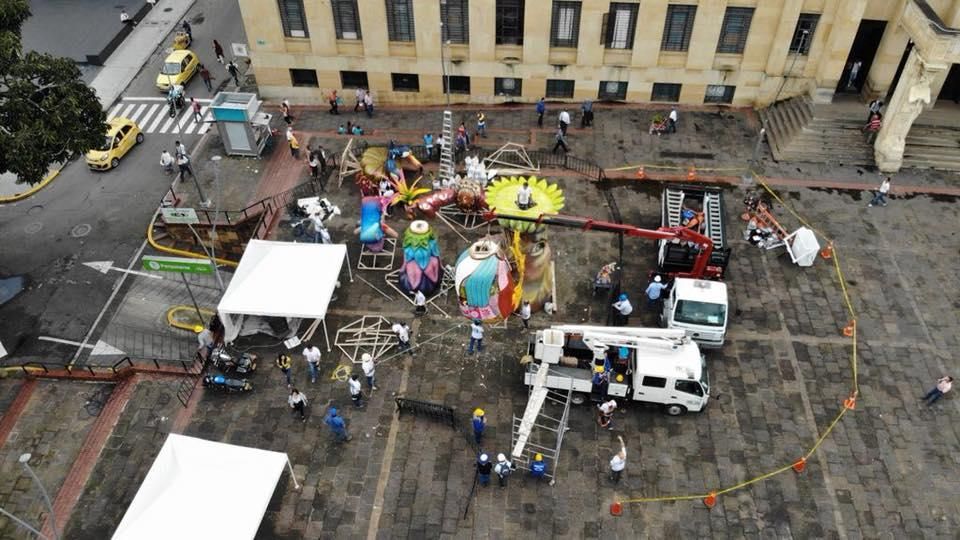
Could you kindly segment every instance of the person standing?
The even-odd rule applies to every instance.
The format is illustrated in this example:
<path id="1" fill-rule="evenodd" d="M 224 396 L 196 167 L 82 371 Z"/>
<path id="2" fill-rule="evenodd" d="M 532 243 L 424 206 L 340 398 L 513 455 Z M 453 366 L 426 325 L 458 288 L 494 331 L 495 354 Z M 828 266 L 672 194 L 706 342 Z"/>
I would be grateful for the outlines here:
<path id="1" fill-rule="evenodd" d="M 858 78 L 860 70 L 862 66 L 862 61 L 858 59 L 851 64 L 847 80 L 845 87 L 846 91 L 857 91 L 856 82 Z"/>
<path id="2" fill-rule="evenodd" d="M 175 156 L 179 158 L 181 156 L 188 156 L 187 151 L 185 145 L 180 141 L 178 139 L 175 143 Z"/>
<path id="3" fill-rule="evenodd" d="M 888 175 L 881 183 L 874 196 L 868 204 L 868 207 L 872 207 L 879 204 L 885 207 L 887 204 L 886 197 L 890 190 L 891 179 Z"/>
<path id="4" fill-rule="evenodd" d="M 633 308 L 626 293 L 621 293 L 618 298 L 618 301 L 611 305 L 616 310 L 616 314 L 614 324 L 616 326 L 626 326 L 629 322 L 629 318 L 632 313 Z"/>
<path id="5" fill-rule="evenodd" d="M 529 301 L 524 300 L 520 308 L 519 313 L 520 318 L 525 330 L 526 329 L 529 329 L 529 322 L 532 315 L 532 310 Z"/>
<path id="6" fill-rule="evenodd" d="M 647 308 L 651 309 L 655 308 L 661 297 L 663 290 L 667 287 L 664 283 L 663 285 L 661 276 L 657 275 L 652 282 L 650 282 L 645 291 L 647 298 Z"/>
<path id="7" fill-rule="evenodd" d="M 921 399 L 925 401 L 927 406 L 931 406 L 944 395 L 952 389 L 953 376 L 945 376 L 938 379 L 936 386 L 924 395 Z"/>
<path id="8" fill-rule="evenodd" d="M 526 179 L 518 190 L 516 200 L 516 204 L 519 209 L 524 210 L 528 209 L 534 205 L 532 198 L 533 192 L 527 180 Z"/>
<path id="9" fill-rule="evenodd" d="M 292 158 L 293 156 L 296 160 L 299 156 L 299 143 L 297 139 L 294 134 L 292 127 L 288 127 L 286 131 L 286 135 Z"/>
<path id="10" fill-rule="evenodd" d="M 316 152 L 309 152 L 308 156 L 307 161 L 311 176 L 312 180 L 317 181 L 320 175 L 320 162 Z"/>
<path id="11" fill-rule="evenodd" d="M 407 351 L 411 356 L 415 356 L 410 343 L 410 327 L 405 323 L 398 323 L 393 324 L 391 328 L 397 337 L 399 351 L 402 352 Z"/>
<path id="12" fill-rule="evenodd" d="M 867 135 L 866 140 L 866 144 L 873 144 L 874 141 L 878 133 L 882 126 L 882 116 L 878 113 L 874 113 L 867 124 L 860 130 Z"/>
<path id="13" fill-rule="evenodd" d="M 165 173 L 169 175 L 173 173 L 173 166 L 175 163 L 173 156 L 171 156 L 169 152 L 164 149 L 161 154 L 160 163 Z"/>
<path id="14" fill-rule="evenodd" d="M 129 16 L 125 9 L 121 9 L 120 18 L 121 23 L 133 27 L 137 26 L 137 22 Z"/>
<path id="15" fill-rule="evenodd" d="M 289 101 L 285 98 L 281 103 L 281 110 L 283 119 L 288 126 L 292 124 L 293 118 L 291 114 Z"/>
<path id="16" fill-rule="evenodd" d="M 191 166 L 189 157 L 185 154 L 180 154 L 177 159 L 177 163 L 179 170 L 181 179 L 185 178 L 187 174 L 194 178 L 195 176 Z"/>
<path id="17" fill-rule="evenodd" d="M 340 99 L 337 94 L 337 89 L 333 89 L 328 97 L 328 101 L 330 105 L 329 114 L 339 115 L 339 104 L 338 100 Z"/>
<path id="18" fill-rule="evenodd" d="M 531 463 L 530 468 L 530 476 L 536 480 L 540 480 L 545 477 L 546 471 L 546 464 L 543 458 L 542 454 L 538 453 L 534 455 L 534 459 Z"/>
<path id="19" fill-rule="evenodd" d="M 475 441 L 478 446 L 482 443 L 486 423 L 484 410 L 480 408 L 476 408 L 473 413 L 472 422 L 472 426 L 473 428 Z"/>
<path id="20" fill-rule="evenodd" d="M 200 76 L 208 92 L 212 92 L 212 77 L 209 71 L 204 64 L 200 64 L 199 71 Z"/>
<path id="21" fill-rule="evenodd" d="M 611 399 L 598 405 L 599 414 L 598 422 L 601 428 L 613 429 L 612 421 L 614 412 L 617 407 L 617 402 L 613 399 Z"/>
<path id="22" fill-rule="evenodd" d="M 428 162 L 433 160 L 433 153 L 434 139 L 432 133 L 427 133 L 423 135 L 423 139 Z"/>
<path id="23" fill-rule="evenodd" d="M 375 384 L 375 363 L 373 357 L 368 353 L 363 353 L 361 360 L 361 367 L 365 375 L 368 387 L 370 391 L 377 390 L 378 388 Z"/>
<path id="24" fill-rule="evenodd" d="M 478 137 L 486 138 L 486 133 L 485 129 L 486 125 L 485 114 L 481 111 L 476 113 L 477 123 L 477 133 Z"/>
<path id="25" fill-rule="evenodd" d="M 479 319 L 474 319 L 471 326 L 471 335 L 468 350 L 468 354 L 473 354 L 475 345 L 478 352 L 483 352 L 483 343 L 484 329 L 482 325 L 482 321 Z"/>
<path id="26" fill-rule="evenodd" d="M 627 451 L 622 436 L 618 436 L 621 447 L 620 451 L 613 456 L 610 461 L 610 480 L 618 484 L 625 468 Z"/>
<path id="27" fill-rule="evenodd" d="M 872 119 L 874 115 L 878 115 L 881 114 L 881 111 L 884 104 L 881 99 L 875 99 L 870 102 L 868 106 L 868 112 L 867 123 Z"/>
<path id="28" fill-rule="evenodd" d="M 336 438 L 336 442 L 345 442 L 349 441 L 353 438 L 348 434 L 345 422 L 342 417 L 339 416 L 338 411 L 335 407 L 331 407 L 323 421 L 330 427 Z"/>
<path id="29" fill-rule="evenodd" d="M 281 371 L 285 377 L 288 388 L 292 386 L 291 372 L 292 360 L 287 354 L 279 353 L 276 361 L 276 365 Z"/>
<path id="30" fill-rule="evenodd" d="M 421 290 L 417 290 L 414 297 L 415 315 L 419 317 L 426 313 L 426 298 Z"/>
<path id="31" fill-rule="evenodd" d="M 363 401 L 362 387 L 357 374 L 352 374 L 348 381 L 349 392 L 354 405 L 357 408 L 361 408 L 364 406 Z"/>
<path id="32" fill-rule="evenodd" d="M 216 58 L 219 63 L 224 64 L 224 51 L 220 43 L 214 38 L 213 43 Z"/>
<path id="33" fill-rule="evenodd" d="M 239 69 L 236 63 L 232 59 L 226 66 L 229 74 L 233 78 L 235 82 L 238 87 L 240 86 L 239 73 Z"/>
<path id="34" fill-rule="evenodd" d="M 491 473 L 494 465 L 490 462 L 489 457 L 486 453 L 481 453 L 478 458 L 477 464 L 476 466 L 480 485 L 485 487 L 489 485 Z"/>
<path id="35" fill-rule="evenodd" d="M 182 27 L 183 31 L 187 34 L 189 40 L 192 42 L 193 38 L 192 33 L 192 28 L 188 20 L 184 19 L 182 23 Z"/>
<path id="36" fill-rule="evenodd" d="M 369 90 L 365 92 L 364 99 L 364 107 L 366 111 L 368 118 L 372 118 L 374 111 L 374 102 L 372 96 L 372 94 Z"/>
<path id="37" fill-rule="evenodd" d="M 294 411 L 299 413 L 302 422 L 306 422 L 305 409 L 307 402 L 306 397 L 295 388 L 292 388 L 291 392 L 288 398 L 288 404 Z"/>
<path id="38" fill-rule="evenodd" d="M 193 97 L 191 97 L 191 109 L 193 113 L 195 122 L 199 123 L 203 121 L 202 109 L 200 103 Z"/>
<path id="39" fill-rule="evenodd" d="M 678 117 L 678 113 L 675 107 L 672 107 L 668 117 L 668 133 L 676 133 L 677 129 Z"/>
<path id="40" fill-rule="evenodd" d="M 556 141 L 555 145 L 552 150 L 552 153 L 556 154 L 558 149 L 562 147 L 564 152 L 564 153 L 568 153 L 569 149 L 566 143 L 566 137 L 565 139 L 566 131 L 563 125 L 565 124 L 561 124 L 556 133 L 555 137 Z"/>
<path id="41" fill-rule="evenodd" d="M 356 102 L 354 110 L 354 114 L 355 113 L 359 112 L 360 108 L 365 106 L 365 90 L 362 88 L 357 88 L 355 92 Z"/>
<path id="42" fill-rule="evenodd" d="M 546 111 L 545 101 L 542 96 L 538 101 L 536 105 L 537 121 L 538 127 L 543 128 L 543 118 Z"/>
<path id="43" fill-rule="evenodd" d="M 566 135 L 568 126 L 569 126 L 571 120 L 568 111 L 563 110 L 559 113 L 558 120 L 559 126 L 564 136 Z"/>
<path id="44" fill-rule="evenodd" d="M 498 461 L 494 468 L 494 470 L 498 476 L 499 487 L 503 488 L 506 487 L 508 477 L 516 468 L 514 464 L 506 459 L 506 456 L 501 452 L 497 457 Z"/>
<path id="45" fill-rule="evenodd" d="M 314 345 L 305 348 L 302 353 L 304 358 L 307 363 L 308 369 L 310 375 L 311 383 L 316 383 L 318 374 L 321 355 L 319 348 Z"/>
<path id="46" fill-rule="evenodd" d="M 590 127 L 592 126 L 593 117 L 593 113 L 592 109 L 593 103 L 591 99 L 586 99 L 581 106 L 582 115 L 581 122 L 581 128 Z"/>

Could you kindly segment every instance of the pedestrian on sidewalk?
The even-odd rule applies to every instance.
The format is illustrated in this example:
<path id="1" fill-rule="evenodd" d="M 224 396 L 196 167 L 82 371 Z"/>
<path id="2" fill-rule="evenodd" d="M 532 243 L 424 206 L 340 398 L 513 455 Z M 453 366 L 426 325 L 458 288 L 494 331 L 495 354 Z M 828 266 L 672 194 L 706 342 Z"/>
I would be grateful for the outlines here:
<path id="1" fill-rule="evenodd" d="M 931 406 L 945 394 L 949 392 L 952 388 L 953 376 L 945 376 L 938 379 L 936 386 L 934 387 L 921 398 L 922 400 L 926 401 L 927 407 Z"/>
<path id="2" fill-rule="evenodd" d="M 348 386 L 350 395 L 354 405 L 357 408 L 362 408 L 364 405 L 363 400 L 362 387 L 357 374 L 352 374 L 348 380 Z"/>
<path id="3" fill-rule="evenodd" d="M 890 190 L 891 179 L 888 175 L 881 183 L 874 196 L 868 204 L 868 207 L 872 207 L 879 204 L 885 207 L 887 204 L 886 197 Z"/>
<path id="4" fill-rule="evenodd" d="M 291 154 L 291 156 L 298 160 L 299 156 L 299 143 L 293 132 L 292 127 L 288 127 L 286 131 L 286 139 L 287 139 Z"/>
<path id="5" fill-rule="evenodd" d="M 191 166 L 189 157 L 185 154 L 181 154 L 177 159 L 177 163 L 179 170 L 181 179 L 185 179 L 187 174 L 194 178 L 195 176 Z"/>
<path id="6" fill-rule="evenodd" d="M 283 353 L 279 353 L 276 360 L 276 364 L 283 374 L 285 378 L 286 382 L 288 388 L 292 386 L 291 369 L 292 364 L 292 360 L 289 355 Z"/>
<path id="7" fill-rule="evenodd" d="M 372 118 L 374 111 L 374 102 L 372 97 L 372 93 L 367 89 L 364 96 L 364 107 L 368 118 Z"/>
<path id="8" fill-rule="evenodd" d="M 212 92 L 212 82 L 213 78 L 208 70 L 204 64 L 200 64 L 199 69 L 199 73 L 202 80 L 208 92 Z"/>
<path id="9" fill-rule="evenodd" d="M 677 110 L 674 106 L 670 112 L 668 116 L 668 133 L 676 133 L 677 129 L 678 118 L 678 114 Z"/>
<path id="10" fill-rule="evenodd" d="M 288 398 L 288 404 L 295 412 L 299 413 L 302 422 L 306 422 L 305 407 L 307 403 L 307 398 L 295 388 L 292 388 L 291 392 Z"/>
<path id="11" fill-rule="evenodd" d="M 559 113 L 558 120 L 558 125 L 564 136 L 566 136 L 568 127 L 571 121 L 570 115 L 568 111 L 563 110 Z"/>
<path id="12" fill-rule="evenodd" d="M 187 151 L 185 145 L 181 141 L 177 140 L 175 143 L 175 155 L 178 159 L 181 156 L 188 156 Z"/>
<path id="13" fill-rule="evenodd" d="M 193 114 L 195 122 L 199 123 L 203 121 L 203 116 L 201 111 L 202 109 L 200 103 L 193 97 L 191 97 L 191 107 Z"/>
<path id="14" fill-rule="evenodd" d="M 192 42 L 193 38 L 192 33 L 192 28 L 188 20 L 184 19 L 182 23 L 182 27 L 183 31 L 187 34 L 189 40 Z"/>
<path id="15" fill-rule="evenodd" d="M 410 327 L 405 323 L 398 323 L 393 324 L 391 328 L 397 337 L 399 352 L 406 352 L 413 356 L 414 354 L 410 344 Z"/>
<path id="16" fill-rule="evenodd" d="M 133 19 L 128 14 L 125 9 L 121 9 L 120 18 L 121 23 L 127 25 L 131 27 L 136 27 L 138 23 Z"/>
<path id="17" fill-rule="evenodd" d="M 358 113 L 361 108 L 365 106 L 365 99 L 366 93 L 365 89 L 361 88 L 357 88 L 355 92 L 356 102 L 354 110 L 354 113 Z"/>
<path id="18" fill-rule="evenodd" d="M 623 472 L 625 468 L 627 451 L 622 436 L 618 436 L 621 447 L 620 451 L 611 458 L 610 463 L 610 480 L 615 483 L 619 483 Z"/>
<path id="19" fill-rule="evenodd" d="M 369 389 L 372 391 L 379 389 L 375 384 L 375 363 L 373 357 L 368 353 L 363 353 L 362 358 L 361 367 L 365 375 Z"/>
<path id="20" fill-rule="evenodd" d="M 524 300 L 519 310 L 519 316 L 522 323 L 525 329 L 529 329 L 529 322 L 532 315 L 532 310 L 529 301 Z"/>
<path id="21" fill-rule="evenodd" d="M 475 441 L 478 446 L 482 443 L 486 423 L 484 410 L 480 408 L 476 408 L 473 413 L 472 422 L 472 426 L 473 428 Z"/>
<path id="22" fill-rule="evenodd" d="M 883 100 L 879 99 L 875 99 L 870 102 L 868 106 L 868 113 L 867 122 L 869 122 L 875 114 L 882 114 L 881 111 L 884 104 Z"/>
<path id="23" fill-rule="evenodd" d="M 337 89 L 332 89 L 328 97 L 328 101 L 330 105 L 329 114 L 339 115 L 339 101 L 340 99 L 337 94 Z"/>
<path id="24" fill-rule="evenodd" d="M 238 87 L 240 86 L 239 73 L 239 69 L 236 63 L 232 60 L 226 65 L 228 72 L 235 82 Z"/>
<path id="25" fill-rule="evenodd" d="M 160 162 L 164 172 L 169 175 L 173 173 L 173 167 L 175 163 L 173 156 L 171 156 L 169 152 L 164 149 L 161 153 Z"/>
<path id="26" fill-rule="evenodd" d="M 626 326 L 629 322 L 629 318 L 632 313 L 633 308 L 627 294 L 621 293 L 618 298 L 618 301 L 611 305 L 616 310 L 614 320 L 614 326 Z"/>
<path id="27" fill-rule="evenodd" d="M 335 407 L 330 407 L 324 420 L 325 424 L 329 426 L 335 436 L 337 442 L 345 442 L 349 441 L 353 438 L 348 434 L 345 422 L 341 416 L 339 416 L 338 411 Z"/>
<path id="28" fill-rule="evenodd" d="M 552 154 L 556 154 L 558 149 L 562 147 L 565 154 L 569 152 L 569 149 L 566 143 L 566 131 L 563 127 L 562 123 L 560 128 L 559 127 L 555 135 L 556 143 L 552 150 Z"/>
<path id="29" fill-rule="evenodd" d="M 605 428 L 609 430 L 613 430 L 613 426 L 612 422 L 614 413 L 617 408 L 617 402 L 613 399 L 611 399 L 598 405 L 599 416 L 598 417 L 598 422 L 601 428 Z"/>
<path id="30" fill-rule="evenodd" d="M 471 335 L 468 350 L 468 354 L 473 354 L 475 344 L 478 352 L 483 352 L 483 343 L 484 329 L 482 325 L 482 321 L 479 319 L 474 319 L 471 326 Z"/>
<path id="31" fill-rule="evenodd" d="M 498 480 L 500 488 L 506 487 L 508 478 L 512 472 L 516 469 L 516 466 L 511 462 L 507 460 L 506 456 L 501 452 L 497 457 L 498 461 L 494 468 L 494 470 L 498 476 Z"/>
<path id="32" fill-rule="evenodd" d="M 546 471 L 547 467 L 542 455 L 542 454 L 536 452 L 534 459 L 531 463 L 530 468 L 530 476 L 534 479 L 538 481 L 544 478 Z"/>
<path id="33" fill-rule="evenodd" d="M 317 156 L 317 152 L 309 152 L 307 160 L 308 166 L 310 171 L 311 179 L 315 181 L 319 180 L 320 172 L 320 163 Z"/>
<path id="34" fill-rule="evenodd" d="M 650 282 L 645 291 L 647 298 L 647 309 L 655 309 L 662 295 L 663 290 L 668 287 L 662 281 L 662 277 L 658 275 L 654 277 L 653 282 Z"/>
<path id="35" fill-rule="evenodd" d="M 478 458 L 477 464 L 476 464 L 479 482 L 481 486 L 485 487 L 489 485 L 491 473 L 494 465 L 491 463 L 487 454 L 481 452 Z"/>
<path id="36" fill-rule="evenodd" d="M 486 130 L 485 132 L 486 125 L 485 114 L 481 111 L 476 113 L 477 123 L 477 134 L 478 138 L 481 137 L 486 138 Z"/>
<path id="37" fill-rule="evenodd" d="M 874 113 L 867 124 L 860 130 L 866 134 L 866 143 L 872 145 L 878 133 L 882 126 L 882 115 L 879 113 Z"/>
<path id="38" fill-rule="evenodd" d="M 424 144 L 427 157 L 427 161 L 433 161 L 433 155 L 434 139 L 432 133 L 425 133 L 423 137 Z"/>
<path id="39" fill-rule="evenodd" d="M 537 122 L 538 127 L 543 128 L 543 118 L 546 111 L 545 101 L 543 97 L 541 97 L 536 104 Z"/>
<path id="40" fill-rule="evenodd" d="M 224 64 L 224 51 L 220 43 L 214 38 L 213 43 L 216 58 L 219 63 Z"/>
<path id="41" fill-rule="evenodd" d="M 303 351 L 302 355 L 307 363 L 309 373 L 311 381 L 311 383 L 316 383 L 318 374 L 321 355 L 319 348 L 314 345 L 310 346 L 308 345 Z"/>
<path id="42" fill-rule="evenodd" d="M 415 308 L 414 313 L 417 317 L 424 315 L 426 312 L 426 298 L 422 291 L 418 289 L 414 295 L 414 304 Z"/>
<path id="43" fill-rule="evenodd" d="M 288 126 L 292 124 L 293 118 L 291 114 L 290 105 L 288 99 L 283 99 L 281 103 L 281 110 L 283 119 Z"/>
<path id="44" fill-rule="evenodd" d="M 581 120 L 581 128 L 592 127 L 593 117 L 593 113 L 592 109 L 593 103 L 591 99 L 586 99 L 581 106 L 582 115 Z"/>

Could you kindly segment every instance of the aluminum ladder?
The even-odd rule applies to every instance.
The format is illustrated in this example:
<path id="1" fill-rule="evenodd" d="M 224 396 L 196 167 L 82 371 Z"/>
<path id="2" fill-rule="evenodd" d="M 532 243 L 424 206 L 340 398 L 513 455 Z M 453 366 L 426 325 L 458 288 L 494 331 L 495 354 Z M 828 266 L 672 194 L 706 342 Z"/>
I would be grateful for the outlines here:
<path id="1" fill-rule="evenodd" d="M 713 241 L 714 249 L 723 249 L 725 246 L 724 242 L 722 221 L 723 219 L 720 199 L 721 195 L 719 192 L 704 192 L 703 204 L 706 220 L 706 235 Z"/>
<path id="2" fill-rule="evenodd" d="M 684 198 L 684 194 L 681 190 L 666 188 L 665 193 L 665 213 L 666 223 L 663 224 L 668 227 L 677 227 L 681 226 L 681 214 Z"/>
<path id="3" fill-rule="evenodd" d="M 443 113 L 442 136 L 443 143 L 440 149 L 440 156 L 439 177 L 441 181 L 451 181 L 455 175 L 453 156 L 453 143 L 452 134 L 453 130 L 452 121 L 452 112 L 446 109 Z"/>

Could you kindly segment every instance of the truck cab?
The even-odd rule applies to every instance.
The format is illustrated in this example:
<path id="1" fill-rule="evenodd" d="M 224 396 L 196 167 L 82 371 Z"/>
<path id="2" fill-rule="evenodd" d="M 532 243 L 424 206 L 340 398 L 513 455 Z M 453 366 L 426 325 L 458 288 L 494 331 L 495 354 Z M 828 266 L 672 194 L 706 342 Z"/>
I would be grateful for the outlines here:
<path id="1" fill-rule="evenodd" d="M 663 303 L 661 318 L 663 326 L 673 329 L 683 329 L 689 337 L 705 348 L 720 348 L 724 344 L 728 318 L 728 300 L 726 284 L 715 281 L 681 278 L 676 278 Z"/>

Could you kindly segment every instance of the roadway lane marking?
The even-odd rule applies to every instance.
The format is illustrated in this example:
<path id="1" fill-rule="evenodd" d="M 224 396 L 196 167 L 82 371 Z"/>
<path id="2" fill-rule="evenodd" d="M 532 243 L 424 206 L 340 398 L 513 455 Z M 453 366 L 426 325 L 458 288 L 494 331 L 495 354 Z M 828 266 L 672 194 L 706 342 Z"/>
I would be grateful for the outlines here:
<path id="1" fill-rule="evenodd" d="M 128 116 L 131 112 L 136 106 L 136 104 L 132 104 L 125 108 L 124 111 L 120 114 L 118 115 L 119 117 L 128 118 Z"/>
<path id="2" fill-rule="evenodd" d="M 132 122 L 137 122 L 137 120 L 146 108 L 148 106 L 145 104 L 141 104 L 136 110 L 129 118 Z"/>
<path id="3" fill-rule="evenodd" d="M 171 117 L 164 124 L 161 128 L 160 127 L 159 133 L 166 133 L 170 128 L 173 124 L 175 118 Z"/>
<path id="4" fill-rule="evenodd" d="M 149 133 L 155 132 L 160 122 L 164 119 L 165 115 L 166 108 L 160 105 L 160 109 L 157 113 L 155 119 L 151 125 L 145 131 Z"/>
<path id="5" fill-rule="evenodd" d="M 161 106 L 160 104 L 154 104 L 148 109 L 142 120 L 141 124 L 143 131 L 145 127 L 146 125 Z"/>
<path id="6" fill-rule="evenodd" d="M 193 114 L 192 110 L 188 107 L 186 107 L 186 111 L 184 113 L 180 118 L 177 123 L 177 129 L 176 133 L 179 135 L 184 133 L 184 128 L 188 122 L 192 121 Z"/>
<path id="7" fill-rule="evenodd" d="M 121 101 L 131 101 L 164 102 L 168 101 L 166 97 L 124 97 Z M 197 99 L 198 102 L 203 103 L 208 103 L 212 102 L 212 99 Z"/>
<path id="8" fill-rule="evenodd" d="M 197 133 L 201 135 L 206 133 L 210 129 L 213 120 L 212 116 L 207 116 L 205 115 L 203 119 L 204 120 Z"/>
<path id="9" fill-rule="evenodd" d="M 112 109 L 108 115 L 107 119 L 109 120 L 115 117 L 116 117 L 123 105 L 122 103 L 119 103 Z"/>
<path id="10" fill-rule="evenodd" d="M 195 120 L 186 128 L 185 133 L 190 135 L 198 126 L 198 122 Z M 202 107 L 200 112 L 201 116 L 201 122 L 207 110 L 207 107 Z"/>

